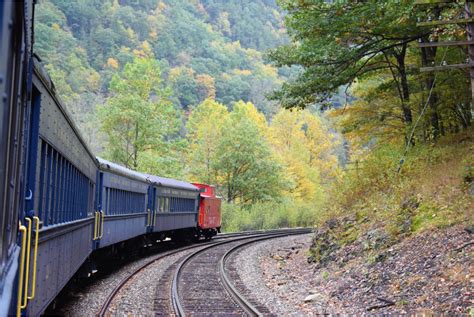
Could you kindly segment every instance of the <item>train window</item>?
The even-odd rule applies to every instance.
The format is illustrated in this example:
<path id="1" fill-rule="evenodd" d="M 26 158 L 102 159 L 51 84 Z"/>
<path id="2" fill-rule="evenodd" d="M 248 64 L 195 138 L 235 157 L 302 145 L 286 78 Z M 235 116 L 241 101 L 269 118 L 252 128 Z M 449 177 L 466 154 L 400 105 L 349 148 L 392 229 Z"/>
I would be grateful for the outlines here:
<path id="1" fill-rule="evenodd" d="M 94 183 L 89 180 L 89 197 L 94 197 L 94 191 L 95 193 L 94 187 L 95 189 Z M 92 216 L 93 211 L 94 207 L 93 203 L 94 203 L 92 199 L 89 201 L 88 210 L 88 216 Z"/>
<path id="2" fill-rule="evenodd" d="M 109 215 L 111 212 L 111 193 L 109 188 L 107 188 L 106 191 L 106 210 Z"/>
<path id="3" fill-rule="evenodd" d="M 146 196 L 144 193 L 139 193 L 122 190 L 119 189 L 106 187 L 107 214 L 115 215 L 119 214 L 123 214 L 138 213 L 144 212 L 145 208 Z"/>
<path id="4" fill-rule="evenodd" d="M 110 189 L 109 188 L 110 198 L 110 213 L 113 214 L 115 210 L 115 203 L 116 199 L 115 198 L 115 192 Z"/>
<path id="5" fill-rule="evenodd" d="M 39 194 L 38 210 L 40 217 L 43 221 L 45 226 L 81 219 L 92 213 L 93 205 L 93 182 L 49 144 L 42 140 L 41 150 L 40 177 L 38 186 Z M 82 197 L 86 197 L 86 199 L 79 199 Z"/>

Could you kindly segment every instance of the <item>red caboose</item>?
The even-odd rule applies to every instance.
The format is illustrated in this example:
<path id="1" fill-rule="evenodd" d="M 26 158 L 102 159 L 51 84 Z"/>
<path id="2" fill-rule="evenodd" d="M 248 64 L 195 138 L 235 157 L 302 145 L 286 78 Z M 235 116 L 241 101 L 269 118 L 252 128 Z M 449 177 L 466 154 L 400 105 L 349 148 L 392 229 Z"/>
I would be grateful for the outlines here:
<path id="1" fill-rule="evenodd" d="M 198 216 L 198 228 L 200 235 L 208 239 L 220 232 L 221 222 L 221 198 L 216 197 L 215 190 L 214 186 L 198 183 L 192 183 L 201 190 L 200 199 L 199 211 Z"/>

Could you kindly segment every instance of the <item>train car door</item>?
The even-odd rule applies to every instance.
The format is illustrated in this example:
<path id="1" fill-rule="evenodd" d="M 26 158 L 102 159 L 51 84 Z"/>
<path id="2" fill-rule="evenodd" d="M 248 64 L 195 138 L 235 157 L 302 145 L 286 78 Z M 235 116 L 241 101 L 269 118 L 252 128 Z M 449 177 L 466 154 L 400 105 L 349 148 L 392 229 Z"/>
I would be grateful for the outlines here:
<path id="1" fill-rule="evenodd" d="M 156 212 L 157 207 L 156 200 L 156 188 L 152 185 L 150 185 L 148 189 L 147 213 L 146 225 L 147 229 L 146 228 L 147 233 L 152 232 L 156 222 Z"/>
<path id="2" fill-rule="evenodd" d="M 96 176 L 96 182 L 95 205 L 93 218 L 92 239 L 93 247 L 91 248 L 96 249 L 100 247 L 100 241 L 103 236 L 105 215 L 105 211 L 103 210 L 104 202 L 103 203 L 104 189 L 103 182 L 104 174 L 98 169 Z"/>

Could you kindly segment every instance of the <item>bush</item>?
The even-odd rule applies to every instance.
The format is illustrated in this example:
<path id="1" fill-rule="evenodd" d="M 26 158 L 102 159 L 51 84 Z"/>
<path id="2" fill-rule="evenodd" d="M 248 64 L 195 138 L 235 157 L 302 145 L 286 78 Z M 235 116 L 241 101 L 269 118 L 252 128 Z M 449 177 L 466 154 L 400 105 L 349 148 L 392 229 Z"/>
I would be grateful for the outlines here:
<path id="1" fill-rule="evenodd" d="M 223 223 L 222 226 L 224 232 L 233 232 L 251 230 L 257 230 L 272 229 L 292 227 L 309 227 L 314 225 L 321 213 L 321 206 L 315 203 L 303 203 L 288 199 L 284 199 L 280 201 L 261 202 L 246 207 L 234 204 L 223 203 L 222 210 Z"/>

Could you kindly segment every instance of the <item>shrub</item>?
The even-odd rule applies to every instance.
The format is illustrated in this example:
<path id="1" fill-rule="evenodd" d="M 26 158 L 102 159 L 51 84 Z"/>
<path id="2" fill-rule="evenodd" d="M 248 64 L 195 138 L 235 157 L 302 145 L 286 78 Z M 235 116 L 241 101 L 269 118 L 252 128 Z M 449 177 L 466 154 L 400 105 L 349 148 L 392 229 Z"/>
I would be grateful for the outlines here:
<path id="1" fill-rule="evenodd" d="M 290 227 L 309 227 L 314 225 L 321 213 L 321 208 L 318 204 L 312 203 L 303 203 L 295 201 L 291 199 L 285 199 L 278 201 L 260 202 L 247 207 L 240 206 L 240 205 L 224 203 L 222 208 L 223 218 L 223 231 L 228 232 L 232 232 L 250 230 L 255 230 L 272 229 Z"/>

